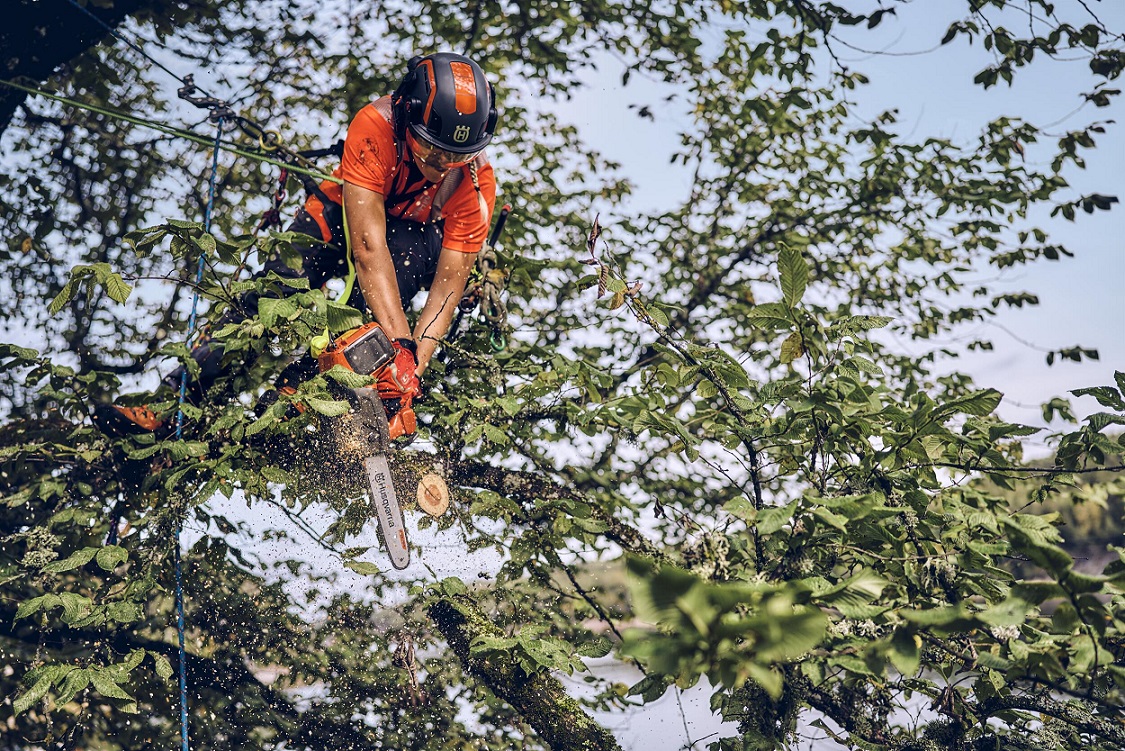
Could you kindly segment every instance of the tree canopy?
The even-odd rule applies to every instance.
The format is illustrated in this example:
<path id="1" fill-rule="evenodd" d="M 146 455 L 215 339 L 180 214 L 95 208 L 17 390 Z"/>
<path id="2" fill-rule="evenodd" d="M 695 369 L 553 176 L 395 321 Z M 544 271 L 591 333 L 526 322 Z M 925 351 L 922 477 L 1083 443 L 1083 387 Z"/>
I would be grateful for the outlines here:
<path id="1" fill-rule="evenodd" d="M 589 710 L 620 711 L 706 679 L 716 716 L 738 723 L 737 735 L 707 740 L 714 750 L 797 747 L 799 722 L 843 747 L 886 750 L 1125 748 L 1125 551 L 1111 546 L 1095 571 L 1063 546 L 1059 508 L 1121 507 L 1125 374 L 1074 393 L 1094 397 L 1102 410 L 1077 418 L 1068 402 L 1044 393 L 1044 415 L 1066 426 L 1055 434 L 998 417 L 1001 392 L 934 369 L 947 335 L 1007 307 L 1036 304 L 1035 291 L 994 293 L 979 271 L 1060 262 L 1071 253 L 1032 220 L 1043 207 L 1067 221 L 1114 207 L 1116 196 L 1072 191 L 1066 178 L 1096 147 L 1125 62 L 1125 39 L 1081 1 L 966 2 L 933 41 L 990 53 L 973 84 L 1005 87 L 1029 66 L 1082 56 L 1090 85 L 1069 93 L 1095 114 L 1062 132 L 1003 116 L 969 139 L 914 138 L 891 111 L 863 120 L 853 101 L 866 76 L 836 54 L 842 37 L 896 21 L 897 1 L 858 11 L 820 0 L 402 3 L 189 1 L 152 4 L 124 22 L 89 3 L 132 47 L 109 36 L 47 74 L 30 68 L 19 84 L 56 92 L 83 107 L 34 95 L 23 99 L 4 134 L 0 317 L 12 342 L 0 345 L 0 621 L 1 749 L 169 746 L 179 734 L 173 558 L 183 523 L 197 531 L 183 555 L 190 738 L 196 748 L 618 748 Z M 201 403 L 184 405 L 184 439 L 107 438 L 89 420 L 90 405 L 151 386 L 164 358 L 188 359 L 184 336 L 193 292 L 215 321 L 247 291 L 274 292 L 287 280 L 248 276 L 272 252 L 292 257 L 293 234 L 256 228 L 278 186 L 267 143 L 228 126 L 218 172 L 210 232 L 203 225 L 216 123 L 173 95 L 185 73 L 205 71 L 230 107 L 298 150 L 335 141 L 359 106 L 391 89 L 411 54 L 441 46 L 472 54 L 496 83 L 503 125 L 490 152 L 513 213 L 501 254 L 510 327 L 498 353 L 490 327 L 474 319 L 432 367 L 419 411 L 425 444 L 393 455 L 400 495 L 410 497 L 424 473 L 442 474 L 453 494 L 452 510 L 435 522 L 415 511 L 410 522 L 467 551 L 495 550 L 495 572 L 437 579 L 419 566 L 393 577 L 379 549 L 355 543 L 372 517 L 353 458 L 325 455 L 322 434 L 343 410 L 321 375 L 264 411 L 254 407 L 286 362 L 326 328 L 341 333 L 361 318 L 324 289 L 264 298 L 246 321 L 210 332 L 226 346 L 228 369 Z M 596 154 L 551 106 L 580 86 L 589 65 L 609 57 L 620 62 L 624 90 L 634 75 L 675 83 L 687 108 L 675 161 L 691 171 L 690 195 L 669 211 L 627 213 L 621 204 L 633 189 L 610 154 Z M 355 592 L 289 549 L 267 561 L 249 543 L 299 534 L 366 582 Z M 571 697 L 557 678 L 610 653 L 644 672 L 632 687 L 592 678 L 590 695 Z M 628 573 L 628 598 L 590 578 L 592 563 L 607 560 Z M 1054 449 L 1054 465 L 1025 462 L 1023 440 L 1035 434 Z M 1064 341 L 1050 359 L 1095 357 L 1090 347 Z M 186 121 L 201 144 L 145 123 Z M 221 498 L 245 502 L 247 516 L 215 511 Z M 68 29 L 53 16 L 38 27 L 47 41 Z M 299 419 L 281 419 L 290 399 L 311 406 Z M 327 530 L 310 527 L 310 514 L 331 515 Z"/>

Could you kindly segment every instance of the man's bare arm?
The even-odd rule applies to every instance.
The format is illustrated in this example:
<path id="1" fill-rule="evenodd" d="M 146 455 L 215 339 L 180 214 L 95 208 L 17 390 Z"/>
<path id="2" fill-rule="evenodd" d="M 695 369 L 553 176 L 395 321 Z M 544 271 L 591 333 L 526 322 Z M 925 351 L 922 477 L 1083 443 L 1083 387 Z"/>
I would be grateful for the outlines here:
<path id="1" fill-rule="evenodd" d="M 465 288 L 468 277 L 475 263 L 477 253 L 461 252 L 444 247 L 440 255 L 434 279 L 417 323 L 414 337 L 418 346 L 418 367 L 416 372 L 420 376 L 426 369 L 439 341 L 448 332 L 452 319 Z"/>
<path id="2" fill-rule="evenodd" d="M 411 333 L 400 297 L 395 270 L 386 239 L 386 218 L 383 195 L 350 183 L 344 183 L 343 195 L 358 282 L 369 309 L 391 339 L 409 338 Z"/>

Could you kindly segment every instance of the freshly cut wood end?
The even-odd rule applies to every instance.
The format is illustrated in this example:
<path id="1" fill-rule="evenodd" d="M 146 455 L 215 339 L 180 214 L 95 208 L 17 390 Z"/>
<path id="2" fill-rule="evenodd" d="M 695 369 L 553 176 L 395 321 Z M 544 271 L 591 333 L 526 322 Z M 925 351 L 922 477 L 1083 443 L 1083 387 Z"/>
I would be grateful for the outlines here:
<path id="1" fill-rule="evenodd" d="M 439 517 L 447 511 L 450 499 L 448 487 L 444 479 L 436 473 L 428 473 L 420 479 L 417 492 L 417 501 L 420 508 L 426 513 L 433 517 Z"/>

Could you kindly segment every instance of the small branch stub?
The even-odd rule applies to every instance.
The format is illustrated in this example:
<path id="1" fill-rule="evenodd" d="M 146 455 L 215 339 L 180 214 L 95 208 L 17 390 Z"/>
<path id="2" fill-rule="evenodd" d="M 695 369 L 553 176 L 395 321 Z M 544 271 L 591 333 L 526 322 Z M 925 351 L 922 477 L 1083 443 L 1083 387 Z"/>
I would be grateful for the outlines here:
<path id="1" fill-rule="evenodd" d="M 428 473 L 419 480 L 417 495 L 417 501 L 420 508 L 426 513 L 433 517 L 439 517 L 447 511 L 449 506 L 449 492 L 445 480 L 439 475 L 435 473 Z"/>

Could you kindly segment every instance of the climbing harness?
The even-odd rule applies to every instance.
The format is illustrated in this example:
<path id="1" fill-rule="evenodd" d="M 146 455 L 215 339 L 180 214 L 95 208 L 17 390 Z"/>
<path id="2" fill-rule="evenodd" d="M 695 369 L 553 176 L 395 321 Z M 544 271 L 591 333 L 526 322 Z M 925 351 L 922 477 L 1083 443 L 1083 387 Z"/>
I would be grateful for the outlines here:
<path id="1" fill-rule="evenodd" d="M 281 225 L 281 208 L 287 196 L 287 183 L 289 175 L 289 171 L 285 168 L 281 168 L 279 175 L 278 184 L 273 196 L 271 207 L 264 212 L 254 232 L 259 232 L 265 229 Z"/>
<path id="2" fill-rule="evenodd" d="M 287 185 L 290 174 L 289 168 L 282 167 L 279 174 L 278 185 L 274 193 L 272 207 L 265 211 L 255 232 L 281 225 L 281 209 L 287 196 Z M 344 140 L 339 140 L 328 148 L 304 150 L 295 153 L 303 159 L 310 160 L 326 156 L 334 156 L 342 159 Z M 300 175 L 307 194 L 315 195 L 324 202 L 325 198 L 323 192 L 312 178 L 306 175 Z"/>

